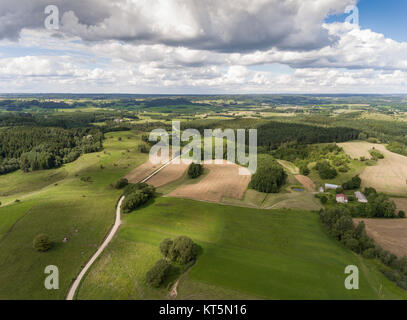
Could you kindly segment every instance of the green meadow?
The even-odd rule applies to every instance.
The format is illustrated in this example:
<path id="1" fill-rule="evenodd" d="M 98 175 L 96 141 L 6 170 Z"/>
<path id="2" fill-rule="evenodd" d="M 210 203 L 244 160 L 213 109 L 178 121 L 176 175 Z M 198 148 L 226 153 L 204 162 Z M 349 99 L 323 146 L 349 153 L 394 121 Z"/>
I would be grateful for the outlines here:
<path id="1" fill-rule="evenodd" d="M 72 281 L 103 240 L 114 221 L 116 204 L 121 192 L 111 188 L 110 184 L 146 160 L 147 156 L 138 152 L 137 146 L 141 141 L 139 135 L 129 132 L 107 133 L 103 152 L 83 155 L 76 161 L 58 169 L 29 173 L 17 172 L 0 177 L 0 200 L 3 204 L 0 211 L 0 299 L 64 299 Z M 44 270 L 47 265 L 57 265 L 60 273 L 60 290 L 47 291 L 44 287 L 45 274 Z M 38 253 L 32 247 L 33 238 L 40 233 L 47 233 L 55 243 L 53 249 L 46 253 Z M 70 239 L 66 244 L 61 241 L 66 237 Z"/>
<path id="2" fill-rule="evenodd" d="M 159 290 L 148 288 L 145 283 L 145 274 L 160 257 L 158 246 L 163 239 L 184 235 L 189 236 L 203 248 L 202 252 L 195 266 L 186 274 L 180 278 L 177 299 L 407 299 L 407 293 L 394 285 L 378 271 L 377 262 L 360 258 L 331 238 L 322 227 L 317 213 L 303 211 L 283 210 L 265 210 L 212 204 L 190 200 L 167 198 L 158 198 L 152 203 L 124 217 L 124 223 L 117 236 L 90 271 L 79 290 L 77 299 L 168 299 L 168 289 L 172 283 Z M 344 286 L 345 275 L 344 271 L 347 265 L 358 265 L 360 272 L 360 290 L 347 291 Z"/>

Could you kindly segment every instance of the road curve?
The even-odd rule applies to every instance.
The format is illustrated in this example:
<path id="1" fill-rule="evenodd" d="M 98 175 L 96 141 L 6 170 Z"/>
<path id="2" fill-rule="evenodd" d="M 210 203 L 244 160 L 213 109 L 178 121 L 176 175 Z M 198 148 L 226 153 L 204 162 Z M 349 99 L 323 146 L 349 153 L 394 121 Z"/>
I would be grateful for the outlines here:
<path id="1" fill-rule="evenodd" d="M 75 280 L 70 289 L 67 296 L 66 300 L 73 300 L 76 291 L 82 279 L 86 273 L 92 265 L 111 241 L 115 235 L 121 224 L 121 206 L 123 201 L 125 197 L 124 196 L 120 199 L 116 209 L 116 217 L 114 225 L 110 232 L 102 244 L 97 251 L 88 262 Z"/>
<path id="2" fill-rule="evenodd" d="M 66 300 L 73 300 L 76 292 L 83 278 L 87 272 L 96 260 L 112 240 L 113 239 L 121 224 L 121 205 L 125 198 L 126 197 L 122 196 L 118 203 L 116 210 L 116 217 L 114 225 L 106 238 L 95 254 L 92 257 L 81 271 L 70 288 Z M 166 163 L 147 177 L 139 183 L 144 183 L 150 179 L 170 164 L 175 160 L 183 155 L 179 155 Z"/>

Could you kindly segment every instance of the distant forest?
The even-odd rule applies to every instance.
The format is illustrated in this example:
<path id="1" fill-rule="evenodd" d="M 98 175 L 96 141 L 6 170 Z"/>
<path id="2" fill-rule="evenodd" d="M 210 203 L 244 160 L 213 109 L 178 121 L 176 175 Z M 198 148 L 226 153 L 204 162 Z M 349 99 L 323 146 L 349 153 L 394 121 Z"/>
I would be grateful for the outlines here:
<path id="1" fill-rule="evenodd" d="M 80 128 L 76 129 L 49 128 L 39 127 L 13 127 L 0 130 L 0 174 L 5 174 L 20 169 L 27 172 L 31 171 L 54 168 L 61 166 L 62 164 L 71 162 L 77 159 L 81 154 L 99 151 L 102 149 L 103 132 L 95 128 L 89 129 Z"/>

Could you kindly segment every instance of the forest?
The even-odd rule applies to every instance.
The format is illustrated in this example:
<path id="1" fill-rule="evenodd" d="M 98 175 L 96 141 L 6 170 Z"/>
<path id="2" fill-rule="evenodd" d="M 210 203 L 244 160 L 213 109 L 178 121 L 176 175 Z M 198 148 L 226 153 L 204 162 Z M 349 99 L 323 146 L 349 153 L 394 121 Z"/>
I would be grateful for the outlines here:
<path id="1" fill-rule="evenodd" d="M 77 159 L 81 154 L 99 151 L 102 149 L 103 134 L 99 129 L 93 128 L 85 128 L 69 129 L 45 127 L 38 127 L 27 126 L 23 127 L 13 127 L 0 130 L 0 174 L 8 173 L 21 168 L 25 172 L 60 167 L 62 164 L 71 162 Z"/>

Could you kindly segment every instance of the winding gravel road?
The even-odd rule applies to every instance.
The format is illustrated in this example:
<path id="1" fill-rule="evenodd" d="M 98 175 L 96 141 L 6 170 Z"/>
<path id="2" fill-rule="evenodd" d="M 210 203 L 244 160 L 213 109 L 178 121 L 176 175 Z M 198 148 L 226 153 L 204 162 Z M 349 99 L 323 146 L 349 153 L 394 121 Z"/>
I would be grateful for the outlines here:
<path id="1" fill-rule="evenodd" d="M 124 195 L 119 201 L 116 210 L 116 217 L 114 225 L 106 238 L 95 254 L 92 257 L 81 271 L 75 280 L 70 289 L 66 298 L 66 300 L 73 300 L 76 292 L 83 278 L 87 272 L 96 260 L 112 240 L 117 232 L 121 224 L 121 205 L 125 198 Z M 143 180 L 139 182 L 142 183 L 146 182 L 162 170 L 169 165 L 175 160 L 183 155 L 179 155 L 166 163 L 147 177 Z"/>

